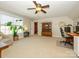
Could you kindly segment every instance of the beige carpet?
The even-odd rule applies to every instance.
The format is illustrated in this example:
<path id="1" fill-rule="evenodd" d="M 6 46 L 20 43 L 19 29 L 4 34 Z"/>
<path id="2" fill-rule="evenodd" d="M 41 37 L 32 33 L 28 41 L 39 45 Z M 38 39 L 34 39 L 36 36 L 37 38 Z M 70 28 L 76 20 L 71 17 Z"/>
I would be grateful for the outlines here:
<path id="1" fill-rule="evenodd" d="M 48 57 L 51 58 L 51 57 L 55 58 L 55 57 L 59 58 L 60 57 L 65 57 L 63 58 L 68 57 L 68 58 L 72 57 L 72 58 L 76 57 L 72 49 L 61 46 L 59 46 L 57 42 L 59 39 L 60 38 L 54 38 L 46 37 L 32 36 L 33 37 L 29 37 L 22 39 L 19 40 L 14 42 L 14 44 L 8 48 L 4 50 L 3 49 L 2 56 L 4 58 L 24 58 L 31 57 L 29 58 L 34 57 L 40 57 L 41 58 L 46 57 L 44 58 Z"/>

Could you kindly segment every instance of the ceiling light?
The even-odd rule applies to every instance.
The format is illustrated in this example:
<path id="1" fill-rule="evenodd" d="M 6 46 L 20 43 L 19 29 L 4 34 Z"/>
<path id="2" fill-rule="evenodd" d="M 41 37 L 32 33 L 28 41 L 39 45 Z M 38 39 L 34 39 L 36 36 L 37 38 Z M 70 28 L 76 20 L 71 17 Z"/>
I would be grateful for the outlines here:
<path id="1" fill-rule="evenodd" d="M 41 9 L 42 8 L 38 7 L 37 6 L 36 11 L 41 11 Z"/>

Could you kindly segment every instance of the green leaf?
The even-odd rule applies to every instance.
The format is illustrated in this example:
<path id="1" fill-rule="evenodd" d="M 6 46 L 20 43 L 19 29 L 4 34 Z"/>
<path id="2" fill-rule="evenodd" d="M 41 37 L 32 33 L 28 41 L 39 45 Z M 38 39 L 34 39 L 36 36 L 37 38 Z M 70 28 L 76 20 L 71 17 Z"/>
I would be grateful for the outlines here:
<path id="1" fill-rule="evenodd" d="M 6 23 L 7 27 L 8 25 L 13 34 L 13 36 L 16 36 L 19 29 L 25 30 L 24 29 L 22 26 L 18 26 L 11 23 L 13 22 L 10 22 Z"/>
<path id="2" fill-rule="evenodd" d="M 10 27 L 10 30 L 12 30 L 13 26 L 12 28 L 12 24 Z"/>
<path id="3" fill-rule="evenodd" d="M 7 25 L 7 26 L 11 26 L 12 24 L 12 22 L 8 22 Z"/>

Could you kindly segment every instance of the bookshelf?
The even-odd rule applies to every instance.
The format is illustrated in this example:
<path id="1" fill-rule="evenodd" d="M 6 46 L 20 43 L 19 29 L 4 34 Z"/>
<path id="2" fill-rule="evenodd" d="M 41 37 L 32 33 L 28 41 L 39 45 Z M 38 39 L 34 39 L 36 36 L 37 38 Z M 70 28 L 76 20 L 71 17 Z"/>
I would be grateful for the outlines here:
<path id="1" fill-rule="evenodd" d="M 42 36 L 52 36 L 52 23 L 50 22 L 44 22 L 46 23 L 42 23 Z"/>

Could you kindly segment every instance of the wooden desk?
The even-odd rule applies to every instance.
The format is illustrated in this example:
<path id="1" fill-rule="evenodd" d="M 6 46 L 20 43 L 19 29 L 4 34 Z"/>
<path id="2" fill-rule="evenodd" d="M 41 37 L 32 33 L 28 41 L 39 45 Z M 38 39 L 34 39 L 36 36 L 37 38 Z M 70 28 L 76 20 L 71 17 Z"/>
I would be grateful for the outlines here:
<path id="1" fill-rule="evenodd" d="M 73 43 L 74 48 L 74 52 L 79 58 L 79 34 L 75 33 L 66 33 L 69 35 L 73 36 L 73 40 L 74 44 Z"/>
<path id="2" fill-rule="evenodd" d="M 67 33 L 68 35 L 75 36 L 79 36 L 79 34 L 75 33 Z"/>
<path id="3" fill-rule="evenodd" d="M 77 36 L 79 36 L 79 34 L 75 33 L 66 33 L 69 35 L 73 37 L 74 38 L 69 41 L 73 42 L 73 46 L 74 45 L 74 41 L 75 41 L 74 37 Z"/>
<path id="4" fill-rule="evenodd" d="M 79 34 L 75 33 L 69 33 L 67 32 L 65 33 L 71 37 L 65 39 L 66 42 L 69 42 L 73 47 L 74 41 L 74 36 L 79 36 Z"/>

